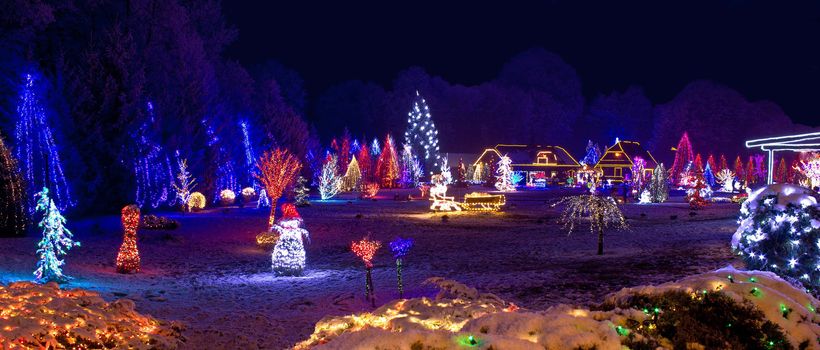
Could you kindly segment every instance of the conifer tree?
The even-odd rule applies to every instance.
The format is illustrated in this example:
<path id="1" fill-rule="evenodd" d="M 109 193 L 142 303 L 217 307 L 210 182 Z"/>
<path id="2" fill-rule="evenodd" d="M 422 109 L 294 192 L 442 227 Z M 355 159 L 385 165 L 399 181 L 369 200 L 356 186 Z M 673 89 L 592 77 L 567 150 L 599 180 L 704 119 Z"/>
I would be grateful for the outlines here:
<path id="1" fill-rule="evenodd" d="M 669 191 L 667 179 L 667 172 L 662 163 L 657 166 L 658 167 L 654 170 L 651 181 L 649 185 L 650 196 L 653 203 L 660 203 L 665 202 L 668 198 Z"/>
<path id="2" fill-rule="evenodd" d="M 428 106 L 424 98 L 417 91 L 415 100 L 412 109 L 408 114 L 408 124 L 404 136 L 405 137 L 404 144 L 409 145 L 415 150 L 424 166 L 431 173 L 440 167 L 441 161 L 438 142 L 438 131 L 435 124 L 432 119 Z"/>
<path id="3" fill-rule="evenodd" d="M 355 156 L 353 156 L 349 163 L 345 174 L 343 179 L 344 189 L 347 191 L 355 191 L 360 189 L 361 183 L 361 173 L 359 165 Z"/>
<path id="4" fill-rule="evenodd" d="M 380 183 L 382 188 L 393 188 L 399 176 L 398 158 L 392 137 L 387 135 L 381 152 L 376 165 L 376 172 L 377 178 Z"/>
<path id="5" fill-rule="evenodd" d="M 65 262 L 61 258 L 66 255 L 68 250 L 81 244 L 72 239 L 73 235 L 65 226 L 66 221 L 56 206 L 53 200 L 49 196 L 49 189 L 44 187 L 36 196 L 38 198 L 35 210 L 43 213 L 42 219 L 38 225 L 43 231 L 43 237 L 39 243 L 37 253 L 39 257 L 36 271 L 34 272 L 35 280 L 39 283 L 44 283 L 52 281 L 60 283 L 64 283 L 72 278 L 62 273 L 62 267 Z"/>
<path id="6" fill-rule="evenodd" d="M 673 164 L 670 170 L 670 178 L 675 185 L 680 184 L 681 175 L 689 164 L 689 163 L 694 161 L 694 153 L 687 133 L 684 132 L 679 142 L 677 147 Z"/>

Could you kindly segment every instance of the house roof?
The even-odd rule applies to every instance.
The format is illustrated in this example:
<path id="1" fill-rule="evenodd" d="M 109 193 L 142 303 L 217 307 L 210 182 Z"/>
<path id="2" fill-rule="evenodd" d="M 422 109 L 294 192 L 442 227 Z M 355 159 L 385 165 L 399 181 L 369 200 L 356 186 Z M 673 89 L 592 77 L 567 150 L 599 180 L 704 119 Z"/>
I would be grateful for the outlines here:
<path id="1" fill-rule="evenodd" d="M 498 144 L 495 147 L 486 149 L 477 159 L 475 163 L 482 162 L 488 156 L 493 157 L 497 159 L 504 155 L 510 156 L 513 166 L 530 165 L 536 164 L 539 157 L 547 157 L 551 166 L 581 166 L 563 147 L 557 146 L 545 145 Z"/>
<path id="2" fill-rule="evenodd" d="M 623 140 L 618 140 L 616 143 L 608 148 L 599 160 L 595 167 L 614 166 L 632 166 L 634 157 L 642 157 L 646 162 L 645 169 L 653 169 L 657 167 L 657 163 L 653 156 L 645 149 L 641 146 L 639 142 Z"/>

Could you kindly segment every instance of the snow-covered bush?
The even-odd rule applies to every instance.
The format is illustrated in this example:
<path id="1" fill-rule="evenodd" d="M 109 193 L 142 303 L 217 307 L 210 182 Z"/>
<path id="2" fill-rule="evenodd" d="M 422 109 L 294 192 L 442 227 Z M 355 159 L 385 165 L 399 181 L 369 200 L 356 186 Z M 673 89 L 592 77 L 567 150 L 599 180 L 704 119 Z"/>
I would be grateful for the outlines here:
<path id="1" fill-rule="evenodd" d="M 808 189 L 789 184 L 777 184 L 765 187 L 753 192 L 741 207 L 740 225 L 732 238 L 732 247 L 744 260 L 748 269 L 771 271 L 795 283 L 799 283 L 816 295 L 820 292 L 820 216 L 819 195 Z"/>
<path id="2" fill-rule="evenodd" d="M 20 348 L 90 349 L 176 349 L 180 344 L 182 328 L 179 324 L 160 321 L 149 316 L 136 313 L 134 301 L 123 299 L 108 303 L 96 292 L 81 289 L 61 290 L 55 282 L 42 285 L 26 282 L 16 282 L 5 286 L 0 284 L 0 345 L 1 349 Z"/>
<path id="3" fill-rule="evenodd" d="M 728 348 L 735 346 L 749 348 L 820 348 L 820 318 L 815 311 L 819 301 L 769 272 L 743 272 L 730 267 L 663 285 L 626 288 L 607 297 L 602 305 L 594 310 L 582 309 L 560 305 L 541 311 L 523 310 L 490 294 L 483 294 L 456 282 L 436 278 L 429 280 L 443 289 L 434 299 L 420 298 L 395 300 L 371 312 L 341 317 L 330 316 L 318 322 L 310 338 L 296 345 L 295 349 L 356 349 L 360 348 L 407 349 L 456 349 L 474 347 L 485 349 L 568 349 L 679 348 Z"/>

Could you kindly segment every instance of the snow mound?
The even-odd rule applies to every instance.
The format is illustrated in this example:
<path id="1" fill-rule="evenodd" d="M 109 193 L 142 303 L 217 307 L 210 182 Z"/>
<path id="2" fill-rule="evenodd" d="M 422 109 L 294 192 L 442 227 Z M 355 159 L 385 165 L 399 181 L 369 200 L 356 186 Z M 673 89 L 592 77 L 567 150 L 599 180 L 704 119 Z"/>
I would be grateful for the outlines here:
<path id="1" fill-rule="evenodd" d="M 749 301 L 765 314 L 765 318 L 781 327 L 787 335 L 791 344 L 798 344 L 808 340 L 811 348 L 820 348 L 820 318 L 815 309 L 820 306 L 820 301 L 790 284 L 772 272 L 764 271 L 742 271 L 728 266 L 712 272 L 688 277 L 679 281 L 667 283 L 656 286 L 642 286 L 624 289 L 606 297 L 605 303 L 618 304 L 625 302 L 637 294 L 655 295 L 670 291 L 683 291 L 688 293 L 721 292 L 738 302 Z M 786 317 L 783 310 L 790 310 Z"/>
<path id="2" fill-rule="evenodd" d="M 629 328 L 653 317 L 644 310 L 615 308 L 604 311 L 597 311 L 560 305 L 538 312 L 523 310 L 490 294 L 480 294 L 474 289 L 453 281 L 437 278 L 429 280 L 443 289 L 435 299 L 424 298 L 406 299 L 393 301 L 371 312 L 341 317 L 327 317 L 319 322 L 310 338 L 296 345 L 295 349 L 357 349 L 361 348 L 404 349 L 457 349 L 467 347 L 503 349 L 568 349 L 573 348 L 622 349 L 627 341 L 642 340 L 644 336 Z M 750 302 L 764 314 L 765 318 L 781 327 L 791 344 L 807 343 L 809 348 L 819 348 L 820 318 L 814 311 L 820 302 L 770 272 L 740 271 L 728 267 L 716 271 L 657 286 L 644 286 L 624 289 L 607 297 L 605 304 L 623 304 L 636 295 L 658 295 L 678 290 L 690 294 L 720 292 L 739 303 Z M 656 339 L 659 344 L 670 344 L 666 339 Z"/>
<path id="3" fill-rule="evenodd" d="M 61 290 L 55 282 L 42 285 L 27 282 L 15 282 L 6 286 L 0 285 L 0 348 L 6 349 L 15 346 L 26 348 L 115 348 L 144 349 L 176 349 L 183 338 L 179 335 L 182 328 L 179 324 L 159 321 L 149 316 L 139 314 L 134 310 L 135 306 L 132 300 L 121 299 L 111 303 L 105 302 L 98 293 L 81 289 Z"/>

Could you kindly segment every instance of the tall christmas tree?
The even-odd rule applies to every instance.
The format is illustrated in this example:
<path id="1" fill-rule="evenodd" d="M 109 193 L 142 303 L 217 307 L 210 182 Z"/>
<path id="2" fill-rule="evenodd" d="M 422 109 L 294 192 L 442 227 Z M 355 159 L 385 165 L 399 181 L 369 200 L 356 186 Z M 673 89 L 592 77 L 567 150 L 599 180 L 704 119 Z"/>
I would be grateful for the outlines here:
<path id="1" fill-rule="evenodd" d="M 700 153 L 696 154 L 694 162 L 693 160 L 694 172 L 696 176 L 701 175 L 702 175 L 704 171 L 704 167 L 701 155 L 699 154 Z"/>
<path id="2" fill-rule="evenodd" d="M 498 167 L 496 172 L 497 176 L 497 181 L 495 185 L 496 189 L 503 192 L 516 191 L 515 187 L 512 183 L 512 170 L 511 166 L 512 162 L 510 158 L 506 155 L 501 157 L 498 163 Z"/>
<path id="3" fill-rule="evenodd" d="M 15 236 L 24 235 L 27 221 L 25 189 L 22 177 L 19 171 L 16 160 L 0 135 L 0 236 Z"/>
<path id="4" fill-rule="evenodd" d="M 355 156 L 353 156 L 349 163 L 345 174 L 343 180 L 343 184 L 344 190 L 348 191 L 352 191 L 359 190 L 361 185 L 361 173 L 359 165 Z"/>
<path id="5" fill-rule="evenodd" d="M 393 188 L 399 177 L 399 173 L 398 158 L 392 137 L 387 135 L 381 152 L 376 165 L 376 175 L 378 180 L 381 184 L 381 188 Z"/>
<path id="6" fill-rule="evenodd" d="M 710 164 L 707 161 L 707 163 L 704 170 L 703 175 L 704 182 L 709 186 L 715 186 L 716 182 L 715 175 Z"/>
<path id="7" fill-rule="evenodd" d="M 17 158 L 21 172 L 29 189 L 48 187 L 53 189 L 55 200 L 58 208 L 65 209 L 74 205 L 63 169 L 56 143 L 51 129 L 42 88 L 34 85 L 37 79 L 33 74 L 26 74 L 24 83 L 21 88 L 17 108 L 17 118 L 15 134 Z"/>
<path id="8" fill-rule="evenodd" d="M 303 239 L 308 239 L 309 235 L 307 230 L 303 228 L 303 222 L 296 209 L 292 204 L 287 203 L 282 205 L 282 218 L 271 228 L 279 234 L 279 238 L 275 245 L 271 256 L 272 264 L 272 269 L 277 275 L 288 276 L 297 276 L 302 275 L 305 267 L 306 257 Z"/>
<path id="9" fill-rule="evenodd" d="M 740 156 L 737 156 L 734 163 L 734 171 L 736 179 L 741 183 L 744 179 L 744 169 L 742 161 Z"/>
<path id="10" fill-rule="evenodd" d="M 408 114 L 408 124 L 404 135 L 405 139 L 404 143 L 411 146 L 418 153 L 425 168 L 430 170 L 430 174 L 440 167 L 441 161 L 438 142 L 438 132 L 430 114 L 429 108 L 424 98 L 420 96 L 417 90 L 415 100 L 412 109 Z"/>
<path id="11" fill-rule="evenodd" d="M 66 255 L 67 251 L 76 246 L 80 246 L 80 243 L 72 240 L 73 234 L 64 226 L 66 221 L 56 206 L 54 201 L 49 197 L 49 190 L 44 187 L 41 192 L 34 196 L 38 198 L 35 210 L 39 212 L 43 212 L 43 217 L 41 221 L 38 225 L 43 231 L 43 237 L 39 243 L 37 253 L 39 257 L 36 270 L 34 273 L 37 283 L 44 283 L 53 281 L 60 283 L 66 282 L 72 278 L 62 273 L 62 267 L 65 262 L 60 258 Z"/>
<path id="12" fill-rule="evenodd" d="M 321 199 L 326 200 L 331 198 L 338 194 L 342 186 L 342 180 L 338 173 L 338 160 L 336 155 L 331 155 L 324 164 L 319 181 L 319 190 Z"/>
<path id="13" fill-rule="evenodd" d="M 694 161 L 694 153 L 687 133 L 684 132 L 679 142 L 677 147 L 673 164 L 670 170 L 670 178 L 673 184 L 677 185 L 680 184 L 681 179 L 681 175 L 689 164 L 689 163 Z"/>
<path id="14" fill-rule="evenodd" d="M 362 145 L 357 153 L 356 157 L 359 164 L 362 180 L 364 182 L 374 182 L 373 177 L 373 165 L 371 156 L 369 148 L 367 145 Z"/>
<path id="15" fill-rule="evenodd" d="M 652 203 L 660 203 L 665 202 L 668 198 L 669 190 L 668 186 L 667 173 L 662 163 L 657 166 L 653 173 L 651 181 L 649 185 L 649 190 Z"/>
<path id="16" fill-rule="evenodd" d="M 715 170 L 718 172 L 723 171 L 721 170 L 727 169 L 731 170 L 728 166 L 727 160 L 725 156 L 726 155 L 721 154 L 720 158 L 720 162 L 718 168 Z"/>
<path id="17" fill-rule="evenodd" d="M 785 158 L 781 157 L 777 170 L 773 176 L 773 180 L 777 183 L 783 183 L 787 182 L 788 175 L 787 171 L 787 167 L 786 163 Z"/>

